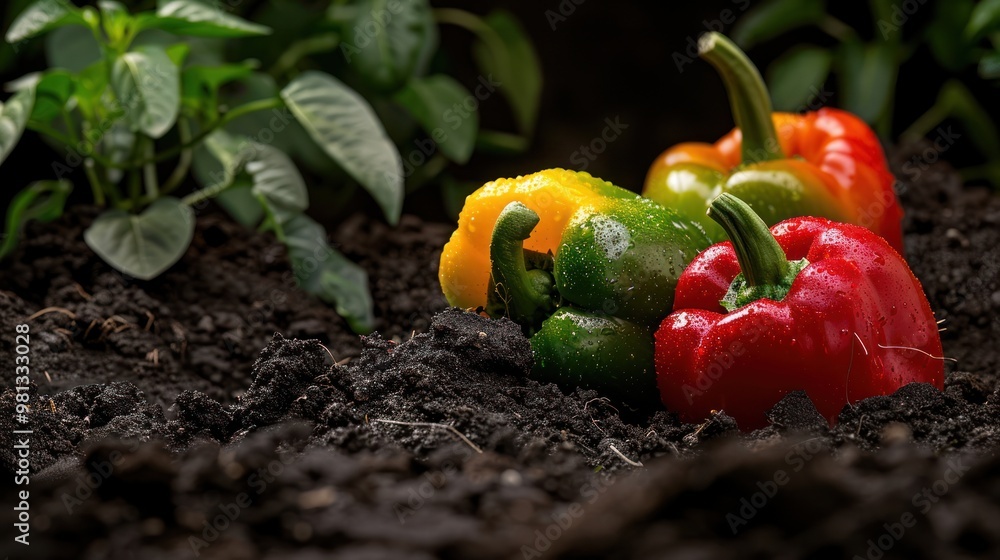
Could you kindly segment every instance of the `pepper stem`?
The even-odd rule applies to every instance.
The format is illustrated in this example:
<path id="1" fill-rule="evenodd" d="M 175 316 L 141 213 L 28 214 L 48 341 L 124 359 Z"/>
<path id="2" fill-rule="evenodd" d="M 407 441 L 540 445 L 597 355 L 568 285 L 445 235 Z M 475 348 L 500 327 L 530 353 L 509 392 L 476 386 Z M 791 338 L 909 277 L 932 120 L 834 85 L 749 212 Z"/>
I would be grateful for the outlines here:
<path id="1" fill-rule="evenodd" d="M 493 230 L 490 247 L 491 272 L 486 311 L 491 316 L 505 316 L 518 323 L 529 336 L 538 330 L 542 322 L 552 314 L 557 306 L 558 296 L 551 271 L 551 260 L 534 252 L 530 268 L 526 260 L 523 244 L 540 220 L 536 213 L 520 202 L 512 202 L 500 213 Z"/>
<path id="2" fill-rule="evenodd" d="M 764 221 L 743 201 L 730 193 L 722 193 L 710 205 L 708 215 L 726 231 L 733 245 L 742 272 L 733 281 L 724 299 L 720 302 L 724 308 L 731 311 L 758 299 L 766 298 L 779 301 L 787 294 L 796 276 L 809 263 L 804 259 L 797 261 L 790 261 Z"/>
<path id="3" fill-rule="evenodd" d="M 716 32 L 708 32 L 699 39 L 699 56 L 713 65 L 722 77 L 727 90 L 736 126 L 742 131 L 742 159 L 744 164 L 785 158 L 772 119 L 772 106 L 767 88 L 758 70 L 742 50 L 724 35 Z"/>

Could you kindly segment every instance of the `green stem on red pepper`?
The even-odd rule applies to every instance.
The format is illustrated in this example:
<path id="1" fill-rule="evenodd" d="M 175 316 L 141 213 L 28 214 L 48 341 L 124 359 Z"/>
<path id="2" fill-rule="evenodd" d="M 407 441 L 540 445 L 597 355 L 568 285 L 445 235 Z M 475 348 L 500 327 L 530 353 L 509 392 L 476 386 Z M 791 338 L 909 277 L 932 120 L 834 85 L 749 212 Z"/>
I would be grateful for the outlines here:
<path id="1" fill-rule="evenodd" d="M 772 119 L 772 106 L 767 88 L 758 70 L 744 53 L 728 38 L 716 32 L 704 34 L 699 41 L 699 56 L 713 65 L 723 78 L 728 94 L 735 122 L 742 133 L 742 156 L 743 164 L 747 164 L 785 158 L 783 154 Z"/>
<path id="2" fill-rule="evenodd" d="M 511 202 L 500 214 L 494 227 L 490 245 L 491 275 L 486 310 L 492 316 L 505 316 L 522 326 L 529 337 L 540 328 L 542 322 L 554 312 L 557 306 L 558 295 L 552 274 L 540 268 L 529 268 L 522 245 L 540 221 L 538 214 L 519 202 Z"/>
<path id="3" fill-rule="evenodd" d="M 712 202 L 707 214 L 724 229 L 732 243 L 740 266 L 741 272 L 734 280 L 721 303 L 723 307 L 730 311 L 762 298 L 781 301 L 787 294 L 796 276 L 808 263 L 805 259 L 790 261 L 764 221 L 745 202 L 728 193 L 723 193 Z"/>

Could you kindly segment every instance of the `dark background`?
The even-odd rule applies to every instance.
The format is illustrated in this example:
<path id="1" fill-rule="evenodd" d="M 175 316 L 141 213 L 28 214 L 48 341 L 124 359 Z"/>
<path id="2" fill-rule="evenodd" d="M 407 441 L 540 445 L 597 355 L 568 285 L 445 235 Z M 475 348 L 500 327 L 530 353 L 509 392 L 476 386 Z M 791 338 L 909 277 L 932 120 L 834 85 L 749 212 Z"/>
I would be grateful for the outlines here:
<path id="1" fill-rule="evenodd" d="M 512 0 L 500 3 L 469 0 L 439 0 L 434 7 L 459 7 L 482 15 L 499 6 L 515 13 L 534 41 L 543 67 L 544 83 L 542 106 L 531 150 L 516 156 L 477 154 L 467 166 L 452 170 L 459 178 L 477 182 L 554 167 L 581 167 L 572 154 L 601 134 L 607 119 L 617 119 L 628 127 L 586 170 L 632 190 L 640 190 L 649 163 L 664 149 L 682 140 L 713 141 L 733 126 L 722 83 L 709 65 L 696 59 L 679 71 L 671 55 L 689 49 L 689 43 L 710 27 L 730 33 L 734 25 L 721 22 L 726 10 L 739 17 L 747 0 L 707 0 L 695 2 L 630 2 L 603 0 Z M 882 140 L 892 145 L 897 135 L 932 105 L 946 76 L 922 45 L 901 70 L 895 101 L 892 136 Z M 3 163 L 0 203 L 33 180 L 48 178 L 53 151 L 28 130 L 12 155 Z M 441 30 L 441 45 L 447 70 L 471 90 L 479 74 L 469 53 L 473 36 L 461 29 L 445 25 Z M 748 54 L 762 68 L 795 44 L 833 45 L 833 39 L 813 29 L 801 29 L 750 49 Z M 878 36 L 867 1 L 830 2 L 828 10 L 867 38 Z M 423 188 L 407 199 L 406 211 L 441 220 L 447 219 L 437 188 Z M 3 72 L 3 82 L 44 67 L 41 40 L 37 40 Z M 480 105 L 483 126 L 496 129 L 511 129 L 511 117 L 504 100 L 495 95 Z M 372 201 L 361 193 L 339 208 L 312 208 L 311 213 L 331 222 L 360 208 L 378 215 Z M 975 77 L 975 67 L 962 79 L 988 109 L 996 113 L 995 86 Z M 961 166 L 976 162 L 979 157 L 965 134 L 944 157 Z M 918 32 L 935 13 L 935 1 L 927 0 L 903 26 L 904 38 Z M 252 20 L 265 1 L 247 0 L 238 12 Z M 546 11 L 569 14 L 553 27 Z M 833 76 L 825 89 L 837 92 Z M 826 103 L 838 106 L 836 93 Z M 3 27 L 8 28 L 12 15 L 7 13 Z"/>

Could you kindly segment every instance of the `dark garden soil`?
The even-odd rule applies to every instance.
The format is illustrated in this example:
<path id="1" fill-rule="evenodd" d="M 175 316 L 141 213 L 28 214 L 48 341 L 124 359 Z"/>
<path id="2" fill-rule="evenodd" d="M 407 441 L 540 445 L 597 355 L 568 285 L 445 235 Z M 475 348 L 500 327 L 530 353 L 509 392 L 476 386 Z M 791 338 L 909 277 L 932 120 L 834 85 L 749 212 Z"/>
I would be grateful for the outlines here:
<path id="1" fill-rule="evenodd" d="M 248 558 L 315 559 L 548 558 L 1000 558 L 1000 391 L 997 383 L 1000 325 L 1000 199 L 981 189 L 963 188 L 957 175 L 943 164 L 917 165 L 917 149 L 895 156 L 907 221 L 907 254 L 946 330 L 942 334 L 949 362 L 945 392 L 918 384 L 846 407 L 832 430 L 801 392 L 776 403 L 768 428 L 744 435 L 724 411 L 702 425 L 683 425 L 666 411 L 632 411 L 589 390 L 567 393 L 524 377 L 531 367 L 530 347 L 514 324 L 446 308 L 436 284 L 436 260 L 450 228 L 409 218 L 396 231 L 359 217 L 344 224 L 333 236 L 342 251 L 369 270 L 381 333 L 358 339 L 332 311 L 291 288 L 283 252 L 266 237 L 250 234 L 214 215 L 201 219 L 192 252 L 154 283 L 129 282 L 96 260 L 78 239 L 91 214 L 77 214 L 52 227 L 33 227 L 17 261 L 0 270 L 0 333 L 4 368 L 11 368 L 14 326 L 31 316 L 32 399 L 30 549 L 5 539 L 2 554 L 34 558 Z M 14 392 L 0 396 L 0 454 L 5 472 L 14 470 Z M 12 487 L 3 489 L 4 527 L 11 527 Z"/>

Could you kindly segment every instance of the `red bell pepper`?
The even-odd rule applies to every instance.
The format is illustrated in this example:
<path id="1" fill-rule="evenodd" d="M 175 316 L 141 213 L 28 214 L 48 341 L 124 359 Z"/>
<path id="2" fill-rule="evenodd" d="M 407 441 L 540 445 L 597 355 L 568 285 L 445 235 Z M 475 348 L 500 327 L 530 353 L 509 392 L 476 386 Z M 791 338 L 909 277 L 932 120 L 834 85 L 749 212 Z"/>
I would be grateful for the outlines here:
<path id="1" fill-rule="evenodd" d="M 765 413 L 788 392 L 804 390 L 831 424 L 845 405 L 867 397 L 889 394 L 909 382 L 924 382 L 943 388 L 942 348 L 936 321 L 920 285 L 901 256 L 883 239 L 865 228 L 814 217 L 791 218 L 769 229 L 747 204 L 726 192 L 711 204 L 708 214 L 723 227 L 732 241 L 714 245 L 696 257 L 678 280 L 673 313 L 663 320 L 656 334 L 656 367 L 662 402 L 685 421 L 700 422 L 714 410 L 723 410 L 747 430 L 766 425 Z"/>

